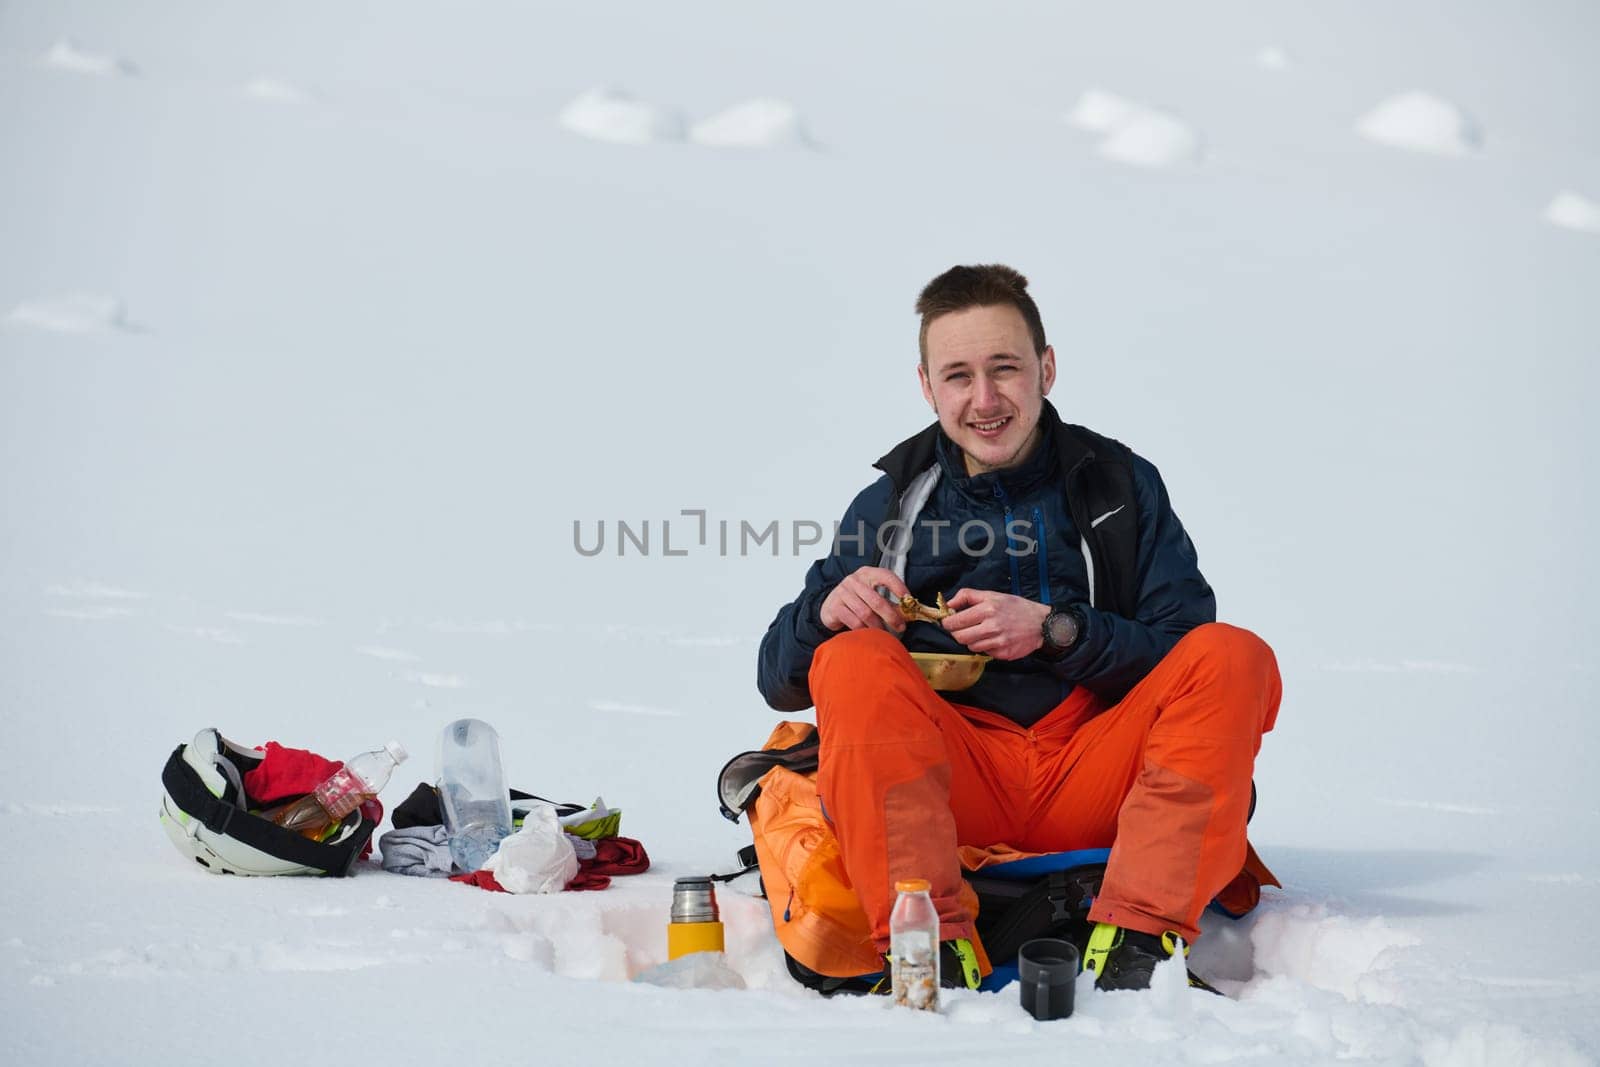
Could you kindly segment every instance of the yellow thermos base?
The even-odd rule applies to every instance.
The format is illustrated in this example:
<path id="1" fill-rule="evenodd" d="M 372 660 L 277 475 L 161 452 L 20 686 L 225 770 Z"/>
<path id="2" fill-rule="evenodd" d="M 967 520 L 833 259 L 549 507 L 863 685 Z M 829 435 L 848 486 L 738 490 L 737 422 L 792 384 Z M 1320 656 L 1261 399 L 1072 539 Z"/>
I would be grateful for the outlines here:
<path id="1" fill-rule="evenodd" d="M 720 921 L 693 923 L 669 923 L 667 929 L 668 959 L 673 960 L 692 953 L 709 951 L 720 952 L 724 950 L 724 927 Z"/>

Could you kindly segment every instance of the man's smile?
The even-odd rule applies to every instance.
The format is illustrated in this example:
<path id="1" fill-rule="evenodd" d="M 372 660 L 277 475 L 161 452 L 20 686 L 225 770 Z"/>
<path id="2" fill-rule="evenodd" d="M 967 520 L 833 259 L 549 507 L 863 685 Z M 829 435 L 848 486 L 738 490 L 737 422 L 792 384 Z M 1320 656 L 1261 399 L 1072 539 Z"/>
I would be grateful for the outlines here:
<path id="1" fill-rule="evenodd" d="M 1013 419 L 1008 416 L 992 420 L 980 422 L 967 422 L 968 427 L 983 437 L 998 437 Z"/>

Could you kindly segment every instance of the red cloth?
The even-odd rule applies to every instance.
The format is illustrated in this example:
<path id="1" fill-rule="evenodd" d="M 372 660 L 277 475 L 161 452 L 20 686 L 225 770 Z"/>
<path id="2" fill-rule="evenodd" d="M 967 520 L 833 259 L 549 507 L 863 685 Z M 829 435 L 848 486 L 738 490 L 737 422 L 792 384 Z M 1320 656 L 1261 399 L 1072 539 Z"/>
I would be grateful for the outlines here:
<path id="1" fill-rule="evenodd" d="M 612 875 L 628 875 L 642 873 L 651 866 L 646 852 L 639 840 L 623 837 L 611 837 L 594 842 L 597 851 L 593 859 L 579 860 L 579 873 L 564 887 L 564 891 L 602 890 L 609 887 Z M 500 885 L 491 872 L 481 871 L 451 875 L 450 880 L 497 892 L 509 892 Z"/>
<path id="2" fill-rule="evenodd" d="M 268 741 L 263 747 L 264 754 L 258 766 L 242 775 L 242 783 L 248 798 L 262 807 L 310 793 L 317 786 L 342 768 L 344 762 L 328 759 L 308 750 L 289 748 L 275 741 Z M 381 822 L 383 814 L 382 804 L 374 798 L 363 802 L 361 814 L 375 823 Z M 360 858 L 365 859 L 371 854 L 372 846 L 370 839 L 363 847 Z"/>
<path id="3" fill-rule="evenodd" d="M 269 741 L 263 747 L 265 754 L 257 767 L 243 775 L 243 785 L 249 797 L 263 808 L 276 801 L 304 795 L 343 767 L 342 761 L 330 760 L 308 750 L 288 748 L 275 741 Z"/>
<path id="4" fill-rule="evenodd" d="M 612 837 L 595 841 L 596 853 L 593 859 L 580 861 L 580 872 L 598 875 L 628 875 L 642 873 L 649 869 L 650 862 L 643 846 L 638 840 L 624 837 Z"/>
<path id="5" fill-rule="evenodd" d="M 451 875 L 449 880 L 479 887 L 492 892 L 509 892 L 500 885 L 491 872 L 481 870 L 474 872 Z"/>

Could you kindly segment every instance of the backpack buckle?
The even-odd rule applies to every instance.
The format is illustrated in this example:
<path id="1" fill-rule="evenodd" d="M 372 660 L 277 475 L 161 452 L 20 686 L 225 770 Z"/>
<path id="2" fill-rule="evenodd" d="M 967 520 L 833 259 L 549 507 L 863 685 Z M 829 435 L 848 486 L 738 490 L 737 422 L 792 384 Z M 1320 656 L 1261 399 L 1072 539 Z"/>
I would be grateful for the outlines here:
<path id="1" fill-rule="evenodd" d="M 1068 900 L 1065 873 L 1057 870 L 1048 876 L 1048 886 L 1047 899 L 1051 907 L 1051 916 L 1050 921 L 1053 927 L 1066 922 L 1074 917 Z"/>

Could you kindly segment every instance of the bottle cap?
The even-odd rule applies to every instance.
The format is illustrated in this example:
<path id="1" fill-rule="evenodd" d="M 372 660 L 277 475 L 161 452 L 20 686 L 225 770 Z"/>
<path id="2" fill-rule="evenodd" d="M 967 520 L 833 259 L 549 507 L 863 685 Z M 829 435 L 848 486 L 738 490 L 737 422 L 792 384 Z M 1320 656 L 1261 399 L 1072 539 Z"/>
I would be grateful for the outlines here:
<path id="1" fill-rule="evenodd" d="M 679 878 L 675 881 L 671 912 L 671 922 L 676 923 L 720 922 L 720 911 L 711 879 L 705 876 Z"/>
<path id="2" fill-rule="evenodd" d="M 404 747 L 396 740 L 391 740 L 385 744 L 384 748 L 394 760 L 397 765 L 404 762 L 408 759 L 408 753 Z"/>
<path id="3" fill-rule="evenodd" d="M 927 879 L 908 879 L 895 882 L 895 892 L 904 893 L 928 892 L 932 886 Z"/>

